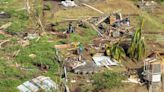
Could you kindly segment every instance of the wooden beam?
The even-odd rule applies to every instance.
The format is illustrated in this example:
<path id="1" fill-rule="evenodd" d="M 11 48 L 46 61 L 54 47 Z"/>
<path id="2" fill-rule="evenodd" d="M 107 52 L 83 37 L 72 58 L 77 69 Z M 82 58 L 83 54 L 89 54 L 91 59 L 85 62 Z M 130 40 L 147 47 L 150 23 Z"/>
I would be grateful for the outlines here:
<path id="1" fill-rule="evenodd" d="M 103 36 L 96 27 L 92 24 L 85 20 L 83 20 L 83 22 L 90 26 L 102 37 L 103 37 Z"/>
<path id="2" fill-rule="evenodd" d="M 104 17 L 95 24 L 97 26 L 108 18 L 110 16 L 106 16 Z"/>
<path id="3" fill-rule="evenodd" d="M 11 26 L 11 24 L 13 23 L 9 22 L 5 24 L 0 27 L 0 29 L 4 29 L 2 30 L 6 29 Z"/>

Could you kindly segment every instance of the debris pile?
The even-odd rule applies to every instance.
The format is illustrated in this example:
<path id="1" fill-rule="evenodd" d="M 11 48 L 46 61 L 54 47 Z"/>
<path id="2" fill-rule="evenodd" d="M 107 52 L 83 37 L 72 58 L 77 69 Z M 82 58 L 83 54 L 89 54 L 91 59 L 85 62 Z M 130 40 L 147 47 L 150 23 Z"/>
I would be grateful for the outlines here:
<path id="1" fill-rule="evenodd" d="M 157 6 L 157 2 L 153 1 L 141 1 L 137 3 L 137 7 L 141 9 L 142 10 L 148 11 L 149 12 L 153 12 L 154 10 Z"/>
<path id="2" fill-rule="evenodd" d="M 18 88 L 20 92 L 38 92 L 39 91 L 52 92 L 58 89 L 58 85 L 48 77 L 43 76 L 39 76 L 39 77 L 33 79 L 29 81 L 27 81 L 17 87 L 17 90 Z"/>
<path id="3" fill-rule="evenodd" d="M 0 18 L 10 18 L 12 16 L 10 14 L 3 11 L 1 11 L 0 14 Z"/>
<path id="4" fill-rule="evenodd" d="M 61 4 L 66 7 L 73 7 L 77 6 L 74 1 L 70 0 L 64 0 L 66 1 L 61 1 Z"/>

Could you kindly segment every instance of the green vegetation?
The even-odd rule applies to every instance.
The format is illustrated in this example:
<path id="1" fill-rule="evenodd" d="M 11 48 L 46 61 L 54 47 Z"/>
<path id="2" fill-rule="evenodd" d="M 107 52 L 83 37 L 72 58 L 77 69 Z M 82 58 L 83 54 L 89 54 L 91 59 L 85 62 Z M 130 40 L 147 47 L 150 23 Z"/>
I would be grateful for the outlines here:
<path id="1" fill-rule="evenodd" d="M 55 43 L 51 43 L 47 42 L 48 38 L 46 37 L 42 37 L 37 43 L 35 39 L 30 42 L 31 45 L 26 47 L 26 48 L 21 47 L 19 44 L 15 44 L 17 43 L 17 39 L 12 39 L 10 43 L 12 46 L 5 47 L 5 49 L 1 50 L 0 54 L 1 53 L 5 52 L 6 53 L 11 53 L 11 56 L 13 52 L 20 50 L 20 51 L 16 57 L 15 58 L 9 57 L 10 58 L 15 60 L 10 61 L 4 60 L 0 60 L 0 73 L 1 71 L 0 78 L 0 91 L 3 92 L 16 92 L 16 87 L 22 83 L 35 77 L 42 75 L 48 76 L 52 78 L 53 80 L 57 82 L 58 81 L 58 77 L 54 74 L 58 72 L 58 64 L 55 60 L 54 58 L 55 54 L 53 47 Z M 28 55 L 33 54 L 37 56 L 33 58 L 32 58 Z M 48 68 L 44 70 L 44 66 L 48 66 Z M 10 87 L 7 89 L 5 88 Z M 43 65 L 43 69 L 42 67 Z M 15 91 L 12 91 L 13 90 Z"/>
<path id="2" fill-rule="evenodd" d="M 12 24 L 9 28 L 8 27 L 6 31 L 11 32 L 9 33 L 14 33 L 18 32 L 23 31 L 27 28 L 29 22 L 29 18 L 27 13 L 26 10 L 20 8 L 23 8 L 23 2 L 21 2 L 18 0 L 2 0 L 1 3 L 2 3 L 4 4 L 0 4 L 1 5 L 0 10 L 1 11 L 2 11 L 10 15 L 12 17 L 7 20 L 9 22 L 13 23 Z M 17 1 L 17 5 L 12 5 L 16 3 Z M 2 22 L 4 23 L 0 23 L 3 24 L 6 22 L 6 21 Z M 2 2 L 7 2 L 9 3 L 4 3 Z"/>
<path id="3" fill-rule="evenodd" d="M 92 40 L 97 34 L 97 32 L 90 28 L 83 28 L 79 31 L 82 31 L 82 33 L 78 34 L 75 32 L 75 34 L 71 34 L 70 37 L 70 42 L 74 42 L 75 40 L 75 42 L 79 41 L 84 43 L 88 42 L 92 42 Z"/>
<path id="4" fill-rule="evenodd" d="M 14 92 L 12 91 L 17 92 L 15 87 L 21 83 L 21 79 L 17 80 L 19 79 L 15 79 L 21 75 L 21 71 L 20 73 L 19 70 L 14 68 L 10 66 L 8 66 L 10 65 L 6 63 L 5 60 L 0 60 L 0 91 L 3 92 Z"/>
<path id="5" fill-rule="evenodd" d="M 48 74 L 49 73 L 51 73 L 53 77 L 53 73 L 56 72 L 57 72 L 58 66 L 56 61 L 55 63 L 55 49 L 54 51 L 53 47 L 55 43 L 51 43 L 47 42 L 47 38 L 45 37 L 46 38 L 42 38 L 38 41 L 40 42 L 36 42 L 34 39 L 31 43 L 31 45 L 26 48 L 22 48 L 19 54 L 16 58 L 15 61 L 22 64 L 22 65 L 34 67 L 34 65 L 45 65 L 49 66 Z M 32 58 L 28 55 L 33 54 L 37 56 L 34 58 Z"/>
<path id="6" fill-rule="evenodd" d="M 126 55 L 124 50 L 120 45 L 119 47 L 119 43 L 115 43 L 117 44 L 112 45 L 112 47 L 107 47 L 106 50 L 107 55 L 112 57 L 113 58 L 117 60 L 120 60 L 121 57 L 125 57 Z"/>
<path id="7" fill-rule="evenodd" d="M 13 33 L 20 32 L 21 31 L 25 31 L 25 30 L 27 27 L 28 23 L 28 19 L 27 12 L 25 11 L 17 11 L 11 10 L 13 11 L 9 11 L 11 15 L 12 19 L 11 18 L 12 25 L 8 28 L 7 29 L 8 32 Z"/>
<path id="8" fill-rule="evenodd" d="M 0 40 L 1 40 L 6 38 L 4 35 L 0 34 Z"/>
<path id="9" fill-rule="evenodd" d="M 143 58 L 145 55 L 145 48 L 146 50 L 145 46 L 144 39 L 142 36 L 142 32 L 141 34 L 143 23 L 143 19 L 139 29 L 135 31 L 137 32 L 134 33 L 133 39 L 132 37 L 130 48 L 128 49 L 128 53 L 131 58 L 136 58 L 138 60 L 143 59 Z"/>
<path id="10" fill-rule="evenodd" d="M 122 82 L 120 82 L 124 79 L 127 79 L 124 77 L 119 73 L 110 71 L 105 71 L 107 72 L 95 74 L 93 78 L 94 82 L 93 85 L 94 85 L 96 90 L 107 89 L 109 89 L 117 87 L 121 87 L 122 86 Z"/>
<path id="11" fill-rule="evenodd" d="M 55 55 L 54 44 L 60 44 L 74 42 L 80 42 L 84 44 L 88 44 L 92 43 L 93 38 L 97 37 L 97 32 L 90 28 L 89 27 L 85 28 L 77 27 L 75 33 L 69 34 L 68 39 L 48 34 L 43 36 L 41 35 L 39 40 L 33 39 L 34 40 L 29 40 L 30 44 L 24 47 L 17 41 L 23 40 L 23 38 L 19 38 L 22 36 L 22 32 L 28 32 L 35 31 L 39 33 L 38 30 L 39 26 L 36 27 L 37 23 L 33 23 L 32 20 L 37 21 L 37 18 L 30 19 L 27 12 L 24 8 L 25 4 L 24 0 L 0 0 L 0 12 L 3 11 L 11 15 L 12 18 L 0 19 L 0 26 L 11 21 L 12 25 L 3 31 L 7 31 L 13 34 L 20 33 L 21 35 L 17 35 L 9 36 L 0 34 L 0 40 L 10 39 L 10 41 L 4 44 L 0 50 L 0 92 L 17 92 L 16 87 L 26 81 L 38 76 L 43 75 L 51 77 L 55 82 L 59 83 L 59 70 L 61 71 L 58 63 L 55 59 Z M 46 21 L 42 24 L 49 24 L 49 20 L 50 22 L 55 24 L 54 29 L 63 33 L 68 27 L 67 23 L 56 23 L 56 21 L 60 22 L 68 18 L 75 19 L 86 19 L 91 16 L 99 16 L 100 14 L 86 7 L 79 7 L 75 8 L 62 9 L 58 11 L 55 11 L 55 15 L 51 10 L 50 13 L 47 10 L 43 21 Z M 93 85 L 90 83 L 87 85 L 80 86 L 83 91 L 83 88 L 85 92 L 93 92 L 93 89 L 98 90 L 105 89 L 109 89 L 122 87 L 122 82 L 120 81 L 126 78 L 119 73 L 110 71 L 106 71 L 103 73 L 93 74 L 92 78 L 94 81 Z M 131 14 L 135 13 L 136 14 L 140 13 L 130 0 L 126 0 L 128 1 L 122 0 L 112 0 L 109 2 L 104 2 L 92 5 L 99 9 L 108 14 L 114 11 L 119 9 L 123 9 L 122 13 L 127 14 Z M 145 51 L 145 47 L 141 32 L 143 28 L 139 28 L 134 35 L 132 39 L 131 45 L 129 49 L 129 54 L 132 58 L 141 59 Z M 146 20 L 146 24 L 143 30 L 152 32 L 156 31 L 160 31 L 164 29 L 162 22 L 163 17 L 161 14 L 158 18 L 145 12 L 141 12 Z M 119 61 L 121 57 L 124 57 L 126 53 L 120 45 L 121 44 L 117 43 L 110 47 L 112 48 L 107 48 L 107 54 Z M 32 7 L 34 9 L 32 16 L 36 15 L 38 17 L 42 19 L 41 12 L 42 14 L 42 4 L 43 4 L 42 0 L 32 0 L 35 1 Z M 162 36 L 158 36 L 155 38 L 153 35 L 152 39 L 156 39 L 162 43 L 163 39 Z M 50 2 L 47 5 L 47 9 L 57 8 Z M 53 18 L 49 18 L 47 15 L 50 14 L 54 15 Z M 122 69 L 118 69 L 113 68 L 113 70 L 121 71 Z M 51 33 L 50 30 L 46 30 L 47 33 Z M 136 22 L 135 18 L 131 20 Z M 15 57 L 14 54 L 19 51 Z M 120 6 L 120 2 L 123 4 Z M 27 30 L 31 28 L 33 30 Z M 126 90 L 122 92 L 127 92 Z M 147 37 L 150 38 L 150 35 Z M 92 52 L 95 53 L 95 51 Z M 159 0 L 162 1 L 164 0 Z"/>

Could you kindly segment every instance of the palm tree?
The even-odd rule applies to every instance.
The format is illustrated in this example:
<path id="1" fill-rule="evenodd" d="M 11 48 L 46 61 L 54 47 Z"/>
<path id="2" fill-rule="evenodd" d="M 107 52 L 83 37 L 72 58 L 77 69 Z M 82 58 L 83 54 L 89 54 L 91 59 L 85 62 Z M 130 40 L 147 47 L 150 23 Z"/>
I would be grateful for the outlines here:
<path id="1" fill-rule="evenodd" d="M 130 58 L 134 58 L 138 60 L 144 59 L 143 58 L 145 55 L 145 47 L 144 38 L 142 37 L 142 33 L 141 33 L 144 21 L 143 22 L 143 18 L 140 26 L 138 30 L 136 30 L 136 32 L 134 34 L 133 39 L 132 37 L 130 48 L 128 49 L 128 53 L 130 57 Z"/>

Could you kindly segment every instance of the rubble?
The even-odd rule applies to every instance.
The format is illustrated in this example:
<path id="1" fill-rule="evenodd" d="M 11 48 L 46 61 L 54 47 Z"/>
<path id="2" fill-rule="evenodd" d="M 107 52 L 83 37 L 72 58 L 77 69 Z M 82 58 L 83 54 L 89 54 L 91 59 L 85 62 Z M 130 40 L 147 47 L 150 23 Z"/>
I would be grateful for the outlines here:
<path id="1" fill-rule="evenodd" d="M 157 6 L 157 2 L 153 1 L 141 1 L 137 3 L 137 7 L 141 9 L 149 12 L 153 12 L 154 10 Z"/>
<path id="2" fill-rule="evenodd" d="M 27 81 L 22 84 L 18 86 L 17 85 L 17 89 L 21 92 L 38 92 L 40 90 L 44 90 L 46 92 L 50 92 L 54 91 L 58 89 L 58 85 L 48 77 L 43 76 L 39 76 L 39 77 L 33 79 L 29 81 Z"/>
<path id="3" fill-rule="evenodd" d="M 63 92 L 63 87 L 66 92 L 74 91 L 70 88 L 76 85 L 82 87 L 87 87 L 82 85 L 88 84 L 92 86 L 92 84 L 97 83 L 92 81 L 91 77 L 96 77 L 92 74 L 100 72 L 101 73 L 110 70 L 105 76 L 107 80 L 110 75 L 110 72 L 118 72 L 119 74 L 118 81 L 123 79 L 119 79 L 119 77 L 122 77 L 121 73 L 126 71 L 126 73 L 129 78 L 122 82 L 140 84 L 141 82 L 139 76 L 133 78 L 129 67 L 134 68 L 133 64 L 134 64 L 133 59 L 129 54 L 130 40 L 135 39 L 133 27 L 134 20 L 132 23 L 128 13 L 136 12 L 129 10 L 124 10 L 123 14 L 128 14 L 122 16 L 122 12 L 105 13 L 105 11 L 111 11 L 111 9 L 103 9 L 103 5 L 98 4 L 103 2 L 104 6 L 108 0 L 99 0 L 95 3 L 90 5 L 85 3 L 81 3 L 84 6 L 77 7 L 76 1 L 72 0 L 63 0 L 59 1 L 64 7 L 61 12 L 57 10 L 62 6 L 56 7 L 58 0 L 46 0 L 50 2 L 43 1 L 43 17 L 39 15 L 35 16 L 35 7 L 31 7 L 30 5 L 34 6 L 37 4 L 31 4 L 34 2 L 29 2 L 29 0 L 26 0 L 27 12 L 29 12 L 29 19 L 37 19 L 33 21 L 36 22 L 39 28 L 46 33 L 51 34 L 43 40 L 43 44 L 46 39 L 46 44 L 49 49 L 45 51 L 46 46 L 42 49 L 41 47 L 42 52 L 45 52 L 45 58 L 38 58 L 44 55 L 37 56 L 35 51 L 30 50 L 32 49 L 36 49 L 30 46 L 30 40 L 37 39 L 38 42 L 42 35 L 36 32 L 31 33 L 30 31 L 34 31 L 32 27 L 36 25 L 27 26 L 28 30 L 24 30 L 29 33 L 24 33 L 23 37 L 18 34 L 16 35 L 22 39 L 17 41 L 18 45 L 14 46 L 15 44 L 15 38 L 12 46 L 17 47 L 23 46 L 14 52 L 14 56 L 10 59 L 14 59 L 23 65 L 19 65 L 16 62 L 16 67 L 23 72 L 32 72 L 29 70 L 33 70 L 32 74 L 36 70 L 40 73 L 53 74 L 55 71 L 55 78 L 59 79 L 60 86 Z M 21 92 L 39 92 L 37 91 L 53 92 L 58 89 L 58 85 L 48 77 L 43 76 L 39 76 L 39 77 L 32 79 L 21 84 L 16 88 Z M 144 70 L 143 75 L 146 81 L 146 82 L 151 80 L 151 83 L 155 82 L 159 82 L 161 78 L 161 73 L 158 68 L 161 66 L 157 63 L 157 59 L 153 57 L 144 60 Z M 15 57 L 20 53 L 18 52 L 28 54 L 24 57 L 31 60 L 35 60 L 30 62 L 29 66 L 22 66 L 27 63 L 22 62 L 21 56 Z M 0 27 L 0 34 L 7 34 L 4 30 L 13 24 L 10 22 Z M 86 12 L 87 13 L 79 12 L 85 5 L 84 10 L 87 7 L 97 12 L 99 14 L 92 13 L 88 13 L 88 9 Z M 142 2 L 143 7 L 150 7 L 155 5 L 155 2 Z M 5 15 L 8 13 L 2 12 L 0 14 L 0 18 L 8 18 L 11 16 Z M 7 52 L 6 57 L 12 48 L 8 48 L 2 52 Z M 137 49 L 137 50 L 131 52 L 133 53 L 137 52 L 141 55 L 142 51 Z M 141 75 L 138 71 L 138 65 L 134 75 Z M 9 40 L 2 42 L 1 40 L 0 44 L 0 48 L 2 47 L 1 45 L 5 44 Z M 53 44 L 55 49 L 55 53 L 54 54 L 51 48 Z M 46 62 L 37 63 L 42 60 L 39 59 L 45 59 Z M 151 71 L 149 70 L 155 68 L 158 72 Z M 88 86 L 87 89 L 81 91 L 91 91 Z M 20 50 L 26 48 L 27 52 L 26 51 L 20 52 Z M 109 7 L 116 7 L 116 4 L 110 4 L 113 5 Z M 50 12 L 52 13 L 52 18 L 49 18 Z M 108 85 L 112 84 L 112 81 L 104 85 Z M 73 9 L 69 8 L 67 12 L 68 7 L 76 7 Z M 143 67 L 142 61 L 139 68 Z M 78 42 L 71 42 L 74 41 L 82 41 L 82 43 Z M 66 14 L 64 17 L 59 14 Z M 98 80 L 98 84 L 100 85 L 101 81 Z M 127 2 L 125 4 L 131 4 L 131 2 Z M 49 22 L 53 22 L 48 27 Z M 119 55 L 123 52 L 124 56 Z M 117 61 L 112 58 L 116 58 L 118 57 Z M 78 79 L 83 79 L 83 81 L 79 81 Z M 73 83 L 70 86 L 68 82 Z M 90 89 L 93 91 L 98 91 L 94 89 Z M 113 45 L 118 42 L 117 46 Z M 140 34 L 139 38 L 141 37 L 141 33 L 137 32 Z M 106 88 L 108 88 L 104 86 L 103 91 Z M 62 19 L 65 19 L 63 24 Z M 136 46 L 135 42 L 132 45 Z M 91 0 L 84 0 L 89 2 Z M 55 14 L 54 18 L 54 12 L 58 12 Z M 126 46 L 123 47 L 124 42 Z M 133 62 L 131 64 L 127 61 Z M 111 78 L 115 81 L 114 77 Z M 51 4 L 55 4 L 52 7 Z M 138 47 L 142 48 L 142 46 L 138 46 Z M 107 52 L 106 49 L 110 49 Z M 157 64 L 154 67 L 153 64 Z M 133 73 L 135 71 L 131 69 Z M 85 77 L 88 80 L 84 80 Z M 85 14 L 88 15 L 90 16 L 85 16 Z M 115 2 L 114 0 L 110 2 Z M 129 6 L 132 8 L 134 6 Z M 128 6 L 124 8 L 129 8 Z M 82 16 L 77 16 L 80 14 Z M 46 26 L 44 29 L 44 24 Z M 48 44 L 47 42 L 52 42 Z M 127 62 L 129 64 L 126 66 Z M 97 31 L 93 32 L 92 30 Z M 138 64 L 136 61 L 135 64 Z M 119 5 L 121 4 L 119 1 Z M 41 20 L 45 18 L 45 20 Z M 19 22 L 25 23 L 21 21 Z M 111 75 L 115 75 L 114 73 Z M 69 24 L 66 26 L 64 25 Z M 138 16 L 139 15 L 137 11 Z M 1 38 L 4 39 L 4 37 Z M 37 45 L 37 43 L 34 44 Z"/>
<path id="4" fill-rule="evenodd" d="M 30 45 L 30 41 L 28 40 L 24 40 L 20 39 L 19 41 L 18 39 L 18 44 L 19 44 L 23 47 L 29 46 Z"/>
<path id="5" fill-rule="evenodd" d="M 35 33 L 33 34 L 26 33 L 24 36 L 24 39 L 27 40 L 32 40 L 40 37 L 39 36 L 39 35 Z"/>
<path id="6" fill-rule="evenodd" d="M 118 65 L 117 62 L 116 62 L 110 59 L 112 58 L 105 56 L 95 56 L 93 57 L 92 57 L 94 61 L 97 66 L 104 66 L 104 64 L 110 66 L 114 66 Z"/>
<path id="7" fill-rule="evenodd" d="M 66 7 L 73 7 L 77 6 L 74 1 L 70 0 L 64 0 L 66 1 L 61 1 L 61 4 Z"/>
<path id="8" fill-rule="evenodd" d="M 74 69 L 74 73 L 79 74 L 93 74 L 98 72 L 99 71 L 99 67 L 92 63 L 89 63 L 83 66 L 80 66 Z"/>
<path id="9" fill-rule="evenodd" d="M 10 18 L 12 16 L 10 14 L 3 11 L 1 11 L 0 14 L 0 18 Z"/>
<path id="10" fill-rule="evenodd" d="M 6 40 L 0 41 L 0 48 L 2 48 L 2 45 L 10 41 L 10 39 L 8 39 Z"/>
<path id="11" fill-rule="evenodd" d="M 2 30 L 6 29 L 11 26 L 11 24 L 13 23 L 9 22 L 5 24 L 0 27 L 0 30 Z"/>

